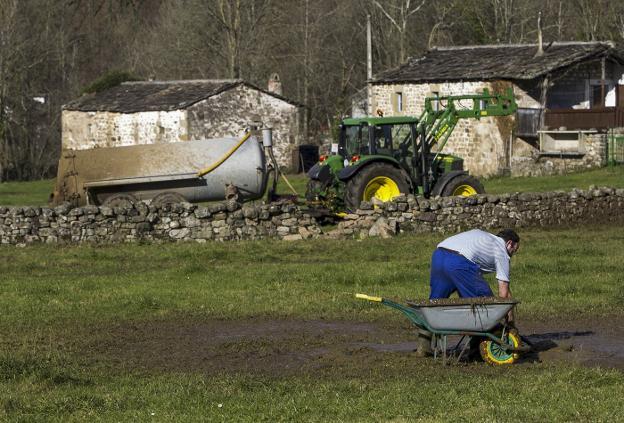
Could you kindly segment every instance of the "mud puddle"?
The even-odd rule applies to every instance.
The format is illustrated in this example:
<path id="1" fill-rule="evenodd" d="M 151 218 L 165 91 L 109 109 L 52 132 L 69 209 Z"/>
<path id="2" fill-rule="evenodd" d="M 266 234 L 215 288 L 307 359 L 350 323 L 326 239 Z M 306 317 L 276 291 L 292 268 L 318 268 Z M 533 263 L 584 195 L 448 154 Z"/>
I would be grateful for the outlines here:
<path id="1" fill-rule="evenodd" d="M 81 353 L 88 360 L 106 362 L 109 367 L 131 368 L 146 372 L 163 371 L 201 372 L 207 374 L 235 372 L 259 373 L 277 376 L 306 373 L 313 374 L 320 369 L 330 372 L 343 367 L 364 368 L 380 361 L 432 360 L 417 358 L 413 353 L 416 348 L 414 331 L 410 325 L 348 322 L 349 321 L 247 319 L 235 321 L 153 321 L 113 327 L 102 330 Z M 624 370 L 624 319 L 615 322 L 611 319 L 608 326 L 601 320 L 576 321 L 556 328 L 547 323 L 529 322 L 520 327 L 520 332 L 535 348 L 535 352 L 526 355 L 520 363 L 553 362 L 563 361 Z"/>
<path id="2" fill-rule="evenodd" d="M 532 343 L 536 351 L 533 355 L 545 362 L 565 360 L 572 361 L 588 366 L 597 366 L 624 370 L 624 318 L 583 320 L 561 324 L 557 328 L 543 323 L 529 323 L 523 327 L 521 333 L 528 341 Z"/>

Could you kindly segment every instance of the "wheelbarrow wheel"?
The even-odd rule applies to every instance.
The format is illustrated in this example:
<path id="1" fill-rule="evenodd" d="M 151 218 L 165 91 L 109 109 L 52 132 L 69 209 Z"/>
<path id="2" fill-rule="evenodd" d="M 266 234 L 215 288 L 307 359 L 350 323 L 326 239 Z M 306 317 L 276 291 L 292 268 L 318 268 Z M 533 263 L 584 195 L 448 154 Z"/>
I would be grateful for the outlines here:
<path id="1" fill-rule="evenodd" d="M 518 359 L 519 355 L 517 352 L 512 352 L 505 350 L 502 346 L 491 340 L 487 339 L 480 343 L 480 354 L 484 361 L 492 365 L 506 365 L 513 364 Z M 516 330 L 510 330 L 505 336 L 503 341 L 514 346 L 516 348 L 520 346 L 520 336 Z"/>

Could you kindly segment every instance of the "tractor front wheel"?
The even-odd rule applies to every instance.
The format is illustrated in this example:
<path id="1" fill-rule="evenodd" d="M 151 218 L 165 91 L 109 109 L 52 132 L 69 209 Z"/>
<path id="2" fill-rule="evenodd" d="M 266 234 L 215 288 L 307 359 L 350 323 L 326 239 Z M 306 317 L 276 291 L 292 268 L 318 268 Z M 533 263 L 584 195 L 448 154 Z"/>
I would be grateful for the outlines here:
<path id="1" fill-rule="evenodd" d="M 467 197 L 473 195 L 486 193 L 484 187 L 478 179 L 468 174 L 462 174 L 455 177 L 449 181 L 442 191 L 441 196 L 460 196 Z"/>
<path id="2" fill-rule="evenodd" d="M 362 201 L 372 202 L 376 200 L 383 202 L 389 201 L 401 194 L 406 194 L 410 192 L 410 188 L 409 177 L 402 170 L 385 163 L 372 163 L 359 171 L 347 182 L 345 197 L 345 204 L 348 210 L 353 211 L 357 209 Z"/>
<path id="3" fill-rule="evenodd" d="M 314 201 L 319 199 L 319 195 L 322 191 L 324 187 L 322 182 L 314 179 L 309 179 L 307 185 L 305 196 L 306 200 L 310 201 Z"/>

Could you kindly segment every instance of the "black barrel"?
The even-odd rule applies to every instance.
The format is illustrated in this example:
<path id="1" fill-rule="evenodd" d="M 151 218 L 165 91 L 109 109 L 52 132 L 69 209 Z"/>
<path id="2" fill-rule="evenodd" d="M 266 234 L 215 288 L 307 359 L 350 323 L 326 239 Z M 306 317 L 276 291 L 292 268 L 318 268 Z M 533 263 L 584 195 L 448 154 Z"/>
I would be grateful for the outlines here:
<path id="1" fill-rule="evenodd" d="M 307 144 L 303 144 L 296 147 L 293 152 L 293 170 L 295 173 L 306 172 L 319 161 L 319 146 Z"/>

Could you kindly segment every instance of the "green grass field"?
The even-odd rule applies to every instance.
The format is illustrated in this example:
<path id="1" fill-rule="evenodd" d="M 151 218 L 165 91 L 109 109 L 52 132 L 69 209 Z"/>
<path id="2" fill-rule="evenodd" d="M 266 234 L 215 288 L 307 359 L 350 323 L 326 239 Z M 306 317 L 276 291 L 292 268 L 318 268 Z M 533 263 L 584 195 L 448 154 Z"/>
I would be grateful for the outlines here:
<path id="1" fill-rule="evenodd" d="M 372 354 L 356 349 L 337 356 L 312 361 L 323 365 L 284 374 L 225 370 L 206 371 L 199 367 L 137 366 L 133 358 L 155 352 L 150 362 L 182 360 L 179 355 L 201 340 L 193 335 L 187 346 L 171 346 L 173 352 L 162 353 L 157 342 L 165 327 L 184 330 L 197 325 L 260 320 L 369 322 L 385 326 L 410 340 L 411 332 L 405 318 L 393 310 L 352 298 L 356 292 L 400 298 L 425 298 L 430 253 L 443 236 L 431 234 L 359 241 L 320 240 L 290 243 L 280 241 L 150 245 L 0 247 L 0 420 L 27 421 L 127 421 L 131 420 L 180 421 L 442 421 L 620 421 L 624 381 L 622 371 L 583 367 L 567 362 L 528 363 L 496 369 L 485 365 L 444 366 L 429 359 L 416 359 L 407 354 Z M 555 327 L 558 321 L 624 319 L 621 268 L 624 257 L 624 228 L 614 227 L 521 231 L 522 247 L 512 264 L 512 291 L 522 302 L 517 311 L 518 322 L 539 320 Z M 225 345 L 219 356 L 225 363 L 230 355 L 242 354 L 249 360 L 261 360 L 263 355 L 291 347 L 242 340 Z M 145 324 L 153 328 L 135 350 L 111 354 L 105 345 L 131 343 Z M 300 344 L 321 342 L 310 336 Z M 120 341 L 119 327 L 127 331 Z"/>
<path id="2" fill-rule="evenodd" d="M 559 190 L 569 190 L 573 188 L 587 189 L 591 185 L 624 188 L 624 166 L 602 168 L 588 171 L 548 177 L 522 177 L 514 178 L 504 177 L 482 180 L 487 193 L 497 194 L 509 192 L 539 192 Z M 44 181 L 0 183 L 0 205 L 11 206 L 40 206 L 46 204 L 50 194 L 54 188 L 54 180 L 42 180 Z M 305 173 L 295 175 L 287 175 L 288 180 L 302 198 L 305 193 L 307 180 Z M 278 194 L 292 194 L 291 190 L 281 177 L 278 184 Z"/>

